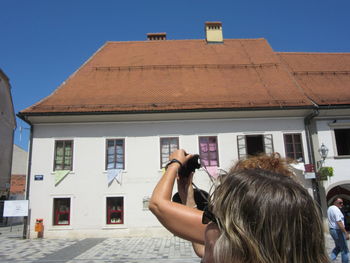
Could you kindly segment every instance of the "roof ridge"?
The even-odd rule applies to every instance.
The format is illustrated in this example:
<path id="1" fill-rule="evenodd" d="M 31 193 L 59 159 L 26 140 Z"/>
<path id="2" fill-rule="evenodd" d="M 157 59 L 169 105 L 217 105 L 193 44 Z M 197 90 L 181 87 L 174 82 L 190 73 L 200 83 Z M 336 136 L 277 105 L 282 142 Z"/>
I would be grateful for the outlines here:
<path id="1" fill-rule="evenodd" d="M 144 40 L 126 41 L 114 41 L 110 40 L 105 42 L 105 44 L 120 44 L 139 43 L 158 43 L 175 42 L 179 42 L 198 41 L 206 42 L 206 40 L 204 39 L 168 39 L 164 40 Z M 237 38 L 233 39 L 224 39 L 224 43 L 226 41 L 243 41 L 241 40 L 250 41 L 256 41 L 267 40 L 264 38 L 256 38 L 248 39 L 250 38 L 245 38 L 239 39 L 241 38 Z"/>
<path id="2" fill-rule="evenodd" d="M 294 54 L 311 55 L 316 55 L 320 54 L 321 55 L 325 54 L 332 55 L 350 55 L 350 52 L 281 52 L 275 51 L 275 53 L 282 54 Z"/>

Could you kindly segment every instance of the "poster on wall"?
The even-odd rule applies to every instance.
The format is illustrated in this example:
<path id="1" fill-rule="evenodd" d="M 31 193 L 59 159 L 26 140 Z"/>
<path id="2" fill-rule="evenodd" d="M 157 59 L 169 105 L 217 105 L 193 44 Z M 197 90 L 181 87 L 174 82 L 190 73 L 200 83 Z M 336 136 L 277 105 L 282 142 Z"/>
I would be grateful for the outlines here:
<path id="1" fill-rule="evenodd" d="M 28 209 L 29 205 L 28 200 L 12 200 L 10 201 L 5 201 L 4 204 L 3 217 L 19 217 L 28 216 Z"/>

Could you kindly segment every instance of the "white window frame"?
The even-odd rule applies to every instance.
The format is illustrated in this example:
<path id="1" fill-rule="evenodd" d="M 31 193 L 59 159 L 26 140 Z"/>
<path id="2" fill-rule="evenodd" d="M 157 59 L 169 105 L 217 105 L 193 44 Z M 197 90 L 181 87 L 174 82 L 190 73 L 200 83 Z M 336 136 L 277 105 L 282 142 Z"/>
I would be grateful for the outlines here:
<path id="1" fill-rule="evenodd" d="M 163 169 L 165 166 L 163 168 L 162 163 L 163 165 L 162 160 L 162 146 L 161 141 L 164 139 L 177 139 L 178 148 L 176 149 L 180 149 L 180 140 L 179 136 L 163 136 L 159 138 L 159 148 L 160 164 L 160 169 Z"/>
<path id="2" fill-rule="evenodd" d="M 114 194 L 112 195 L 104 195 L 102 202 L 103 202 L 102 207 L 102 218 L 103 222 L 102 223 L 103 229 L 114 229 L 127 228 L 128 222 L 127 224 L 126 215 L 126 209 L 127 199 L 125 194 Z M 123 212 L 123 224 L 107 224 L 107 198 L 112 198 L 114 197 L 122 197 L 123 199 L 123 207 L 124 205 Z"/>
<path id="3" fill-rule="evenodd" d="M 75 165 L 75 161 L 76 153 L 75 155 L 76 149 L 76 142 L 75 138 L 70 138 L 65 137 L 61 138 L 53 138 L 53 141 L 52 146 L 53 144 L 52 153 L 54 153 L 50 156 L 52 156 L 52 162 L 51 160 L 52 167 L 51 165 L 52 172 L 50 173 L 54 174 L 57 171 L 61 171 L 59 170 L 55 170 L 55 166 L 56 148 L 56 141 L 72 141 L 72 168 L 69 173 L 71 174 L 74 173 Z"/>
<path id="4" fill-rule="evenodd" d="M 123 146 L 124 152 L 124 168 L 121 170 L 124 172 L 128 171 L 127 170 L 127 155 L 126 157 L 127 149 L 127 138 L 125 137 L 104 137 L 104 145 L 103 143 L 104 149 L 103 169 L 106 174 L 108 172 L 107 167 L 107 140 L 123 140 L 124 142 L 124 148 Z"/>
<path id="5" fill-rule="evenodd" d="M 72 195 L 52 195 L 51 198 L 50 211 L 49 222 L 47 222 L 49 226 L 51 226 L 52 229 L 69 229 L 67 230 L 73 229 L 74 219 L 74 204 L 73 199 L 74 201 L 74 196 Z M 54 199 L 58 199 L 56 198 L 69 198 L 70 200 L 70 224 L 68 225 L 54 225 Z M 44 220 L 44 225 L 46 224 Z"/>
<path id="6" fill-rule="evenodd" d="M 335 130 L 340 129 L 350 129 L 350 122 L 341 122 L 337 123 L 338 122 L 334 123 L 329 123 L 329 126 L 331 130 L 333 147 L 334 154 L 334 158 L 337 159 L 350 159 L 350 155 L 339 155 L 338 152 L 337 143 L 335 134 Z"/>

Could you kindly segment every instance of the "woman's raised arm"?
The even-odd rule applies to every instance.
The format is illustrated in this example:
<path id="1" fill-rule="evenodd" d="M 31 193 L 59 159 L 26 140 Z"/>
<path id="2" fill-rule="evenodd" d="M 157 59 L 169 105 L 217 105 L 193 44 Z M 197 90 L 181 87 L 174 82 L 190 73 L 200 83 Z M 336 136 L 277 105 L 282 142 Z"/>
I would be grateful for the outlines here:
<path id="1" fill-rule="evenodd" d="M 171 201 L 172 192 L 174 185 L 174 183 L 178 175 L 178 170 L 181 165 L 177 162 L 173 162 L 168 166 L 166 171 L 157 184 L 154 190 L 150 201 L 149 208 L 162 224 L 166 228 L 175 235 L 192 242 L 204 244 L 204 238 L 206 225 L 202 225 L 201 221 L 203 212 L 199 210 L 177 203 Z M 170 156 L 170 160 L 177 159 L 183 166 L 193 155 L 186 155 L 185 150 L 177 150 Z"/>

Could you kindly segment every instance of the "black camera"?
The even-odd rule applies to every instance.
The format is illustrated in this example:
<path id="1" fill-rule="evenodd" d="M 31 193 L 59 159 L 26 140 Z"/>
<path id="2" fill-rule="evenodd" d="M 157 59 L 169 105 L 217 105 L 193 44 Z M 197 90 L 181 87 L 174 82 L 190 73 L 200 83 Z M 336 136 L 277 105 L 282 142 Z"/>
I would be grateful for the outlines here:
<path id="1" fill-rule="evenodd" d="M 192 158 L 187 161 L 180 169 L 178 172 L 179 175 L 182 176 L 187 177 L 193 172 L 197 169 L 199 169 L 201 166 L 199 159 L 199 155 L 198 154 L 194 154 Z"/>

